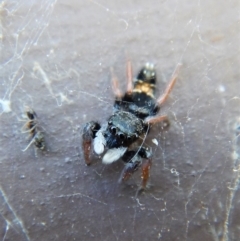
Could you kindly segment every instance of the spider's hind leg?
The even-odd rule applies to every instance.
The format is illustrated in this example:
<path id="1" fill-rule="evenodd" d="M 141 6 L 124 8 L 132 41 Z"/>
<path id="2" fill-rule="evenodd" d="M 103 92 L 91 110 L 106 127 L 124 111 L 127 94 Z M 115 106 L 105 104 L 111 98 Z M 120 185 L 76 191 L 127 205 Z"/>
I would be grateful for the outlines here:
<path id="1" fill-rule="evenodd" d="M 130 60 L 127 61 L 127 66 L 126 70 L 127 74 L 127 88 L 126 93 L 129 95 L 131 95 L 133 90 L 133 78 L 132 69 L 132 65 Z"/>
<path id="2" fill-rule="evenodd" d="M 82 144 L 84 155 L 85 163 L 88 165 L 92 164 L 91 163 L 90 156 L 91 150 L 91 146 L 93 138 L 97 137 L 96 136 L 97 131 L 101 128 L 99 123 L 92 121 L 84 125 L 82 136 Z"/>
<path id="3" fill-rule="evenodd" d="M 127 85 L 126 92 L 123 94 L 119 87 L 119 83 L 118 79 L 114 73 L 113 67 L 112 69 L 111 67 L 112 82 L 112 86 L 113 92 L 116 98 L 116 100 L 123 100 L 121 99 L 125 96 L 123 95 L 131 95 L 133 90 L 133 84 L 132 69 L 132 65 L 130 59 L 129 61 L 128 59 L 126 68 L 127 80 Z"/>
<path id="4" fill-rule="evenodd" d="M 157 105 L 160 109 L 160 105 L 161 107 L 162 105 L 167 99 L 175 84 L 177 79 L 178 75 L 181 65 L 182 64 L 178 64 L 173 74 L 172 73 L 172 77 L 170 81 L 163 94 L 158 98 L 156 102 L 156 107 Z"/>
<path id="5" fill-rule="evenodd" d="M 155 108 L 154 106 L 155 112 L 156 114 L 160 108 L 164 103 L 167 99 L 174 86 L 176 82 L 181 65 L 182 64 L 178 64 L 175 70 L 169 83 L 164 92 L 156 101 Z M 161 122 L 166 122 L 167 125 L 169 125 L 169 122 L 167 116 L 163 115 L 164 116 L 150 116 L 146 118 L 145 119 L 144 121 L 149 124 L 155 124 Z"/>

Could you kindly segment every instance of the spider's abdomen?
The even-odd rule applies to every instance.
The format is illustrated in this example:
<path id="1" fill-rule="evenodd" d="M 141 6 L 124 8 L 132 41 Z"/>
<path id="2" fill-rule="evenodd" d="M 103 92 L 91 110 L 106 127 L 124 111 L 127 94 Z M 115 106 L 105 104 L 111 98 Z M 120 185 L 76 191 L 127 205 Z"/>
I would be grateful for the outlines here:
<path id="1" fill-rule="evenodd" d="M 154 98 L 156 82 L 156 72 L 154 68 L 154 65 L 149 63 L 145 63 L 147 64 L 142 68 L 137 76 L 136 80 L 134 82 L 134 86 L 133 93 L 141 93 L 146 95 L 152 98 Z"/>
<path id="2" fill-rule="evenodd" d="M 134 104 L 134 106 L 130 106 L 131 111 L 135 108 L 138 113 L 137 115 L 141 118 L 145 118 L 145 117 L 154 115 L 158 112 L 158 108 L 156 108 L 155 99 L 156 77 L 156 72 L 154 68 L 153 64 L 147 63 L 140 71 L 135 81 L 134 82 L 134 86 L 132 96 L 132 100 Z"/>
<path id="3" fill-rule="evenodd" d="M 127 93 L 125 94 L 121 100 L 116 100 L 115 103 L 115 107 L 116 107 L 121 110 L 127 111 L 133 114 L 139 118 L 144 119 L 149 116 L 153 116 L 156 115 L 159 110 L 159 108 L 156 104 L 154 94 L 155 96 L 156 76 L 156 72 L 153 64 L 147 63 L 140 71 L 134 81 L 134 84 L 133 89 L 131 94 Z"/>

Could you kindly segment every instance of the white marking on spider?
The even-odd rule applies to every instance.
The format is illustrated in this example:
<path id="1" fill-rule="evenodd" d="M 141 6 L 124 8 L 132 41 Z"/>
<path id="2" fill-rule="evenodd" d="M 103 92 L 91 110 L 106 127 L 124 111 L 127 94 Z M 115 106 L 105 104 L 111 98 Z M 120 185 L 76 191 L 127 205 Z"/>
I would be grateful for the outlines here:
<path id="1" fill-rule="evenodd" d="M 96 137 L 93 142 L 94 149 L 95 153 L 99 155 L 102 154 L 106 145 L 106 141 L 101 131 L 101 130 L 97 132 Z"/>
<path id="2" fill-rule="evenodd" d="M 145 67 L 150 70 L 153 70 L 154 68 L 154 64 L 152 64 L 148 62 L 145 64 Z"/>
<path id="3" fill-rule="evenodd" d="M 113 148 L 108 150 L 103 157 L 102 162 L 105 164 L 110 164 L 116 161 L 121 158 L 126 151 L 127 149 L 127 147 L 121 147 L 117 148 Z"/>
<path id="4" fill-rule="evenodd" d="M 157 146 L 158 146 L 158 142 L 157 139 L 153 138 L 155 139 L 152 139 L 152 142 Z"/>

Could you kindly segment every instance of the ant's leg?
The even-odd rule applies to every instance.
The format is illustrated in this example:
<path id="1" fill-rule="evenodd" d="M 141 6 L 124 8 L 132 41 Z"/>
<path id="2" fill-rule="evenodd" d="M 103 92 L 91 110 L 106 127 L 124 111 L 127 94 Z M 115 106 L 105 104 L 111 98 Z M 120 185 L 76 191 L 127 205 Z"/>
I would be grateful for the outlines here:
<path id="1" fill-rule="evenodd" d="M 172 80 L 171 78 L 170 82 L 162 95 L 157 99 L 156 104 L 159 107 L 165 102 L 174 86 L 176 82 L 178 75 L 181 65 L 182 64 L 178 64 L 172 76 Z"/>
<path id="2" fill-rule="evenodd" d="M 27 121 L 27 123 L 26 123 L 22 126 L 21 131 L 23 133 L 33 133 L 36 128 L 38 124 L 34 121 L 30 120 L 31 121 Z"/>
<path id="3" fill-rule="evenodd" d="M 89 165 L 91 164 L 90 155 L 91 151 L 91 147 L 92 141 L 95 137 L 97 132 L 100 128 L 100 125 L 96 122 L 90 121 L 92 122 L 86 123 L 83 129 L 82 140 L 82 146 L 84 154 L 84 159 L 86 164 Z"/>
<path id="4" fill-rule="evenodd" d="M 24 152 L 35 142 L 35 138 L 33 137 L 25 149 L 21 150 Z"/>

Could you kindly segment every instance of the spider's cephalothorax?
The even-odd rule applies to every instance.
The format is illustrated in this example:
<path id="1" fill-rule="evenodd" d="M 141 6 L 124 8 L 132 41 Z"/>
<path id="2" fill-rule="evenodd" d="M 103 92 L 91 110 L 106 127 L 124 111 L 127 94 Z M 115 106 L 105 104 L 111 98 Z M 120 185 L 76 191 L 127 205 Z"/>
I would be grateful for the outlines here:
<path id="1" fill-rule="evenodd" d="M 112 81 L 113 89 L 116 99 L 114 105 L 116 111 L 109 118 L 107 123 L 101 126 L 99 123 L 92 121 L 86 124 L 83 130 L 82 141 L 85 162 L 88 166 L 91 163 L 90 158 L 90 153 L 92 145 L 96 154 L 100 155 L 103 154 L 102 162 L 106 164 L 109 164 L 120 159 L 120 158 L 126 163 L 119 181 L 126 180 L 141 166 L 142 168 L 142 183 L 141 188 L 145 188 L 149 177 L 149 172 L 151 165 L 151 152 L 147 148 L 143 147 L 143 142 L 152 124 L 166 120 L 167 116 L 156 116 L 161 106 L 167 98 L 177 79 L 177 73 L 174 74 L 163 95 L 156 99 L 155 98 L 156 73 L 153 64 L 148 63 L 142 68 L 134 81 L 132 79 L 132 72 L 131 63 L 128 61 L 127 70 L 127 90 L 123 95 L 118 87 L 118 80 L 114 76 Z M 140 147 L 135 145 L 140 141 L 141 141 Z"/>
<path id="2" fill-rule="evenodd" d="M 125 111 L 117 111 L 109 118 L 107 132 L 105 132 L 105 136 L 108 137 L 107 142 L 109 148 L 122 146 L 128 146 L 138 139 L 141 134 L 143 134 L 147 126 L 146 125 L 143 121 L 133 114 L 129 112 Z"/>

